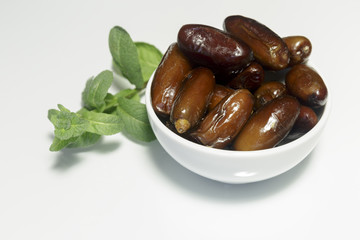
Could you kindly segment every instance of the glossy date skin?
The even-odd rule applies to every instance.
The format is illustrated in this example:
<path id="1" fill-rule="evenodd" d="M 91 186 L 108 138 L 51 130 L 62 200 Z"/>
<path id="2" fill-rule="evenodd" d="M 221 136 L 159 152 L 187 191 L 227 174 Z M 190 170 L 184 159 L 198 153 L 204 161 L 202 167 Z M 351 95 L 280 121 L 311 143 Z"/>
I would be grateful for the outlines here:
<path id="1" fill-rule="evenodd" d="M 179 30 L 176 43 L 172 44 L 169 48 L 155 73 L 151 94 L 153 98 L 153 107 L 159 118 L 170 130 L 184 138 L 212 148 L 242 150 L 240 151 L 267 149 L 286 143 L 300 137 L 313 128 L 316 124 L 327 99 L 327 89 L 320 76 L 311 68 L 306 65 L 312 49 L 311 41 L 304 36 L 296 35 L 282 38 L 266 26 L 252 19 L 237 15 L 227 17 L 224 21 L 224 31 L 206 25 L 194 24 L 185 25 Z M 204 68 L 212 72 L 212 77 L 204 71 L 196 70 Z M 209 80 L 215 76 L 215 81 Z M 203 78 L 209 81 L 199 81 Z"/>
<path id="2" fill-rule="evenodd" d="M 260 150 L 274 147 L 284 139 L 290 131 L 294 124 L 300 112 L 300 104 L 296 98 L 288 95 L 284 95 L 271 101 L 262 108 L 259 109 L 249 120 L 236 138 L 233 144 L 233 149 L 241 151 L 245 151 Z"/>
<path id="3" fill-rule="evenodd" d="M 174 102 L 171 112 L 170 117 L 170 121 L 174 124 L 176 129 L 178 133 L 182 134 L 186 132 L 193 127 L 197 125 L 203 116 L 206 111 L 212 95 L 215 85 L 215 78 L 211 70 L 206 68 L 200 67 L 194 69 L 190 71 L 182 85 L 182 86 Z"/>
<path id="4" fill-rule="evenodd" d="M 253 58 L 252 50 L 244 43 L 236 40 L 221 30 L 209 26 L 198 24 L 189 24 L 182 26 L 178 33 L 177 41 L 180 49 L 195 65 L 202 66 L 209 68 L 216 74 L 221 73 L 227 73 L 239 71 L 250 63 Z"/>
<path id="5" fill-rule="evenodd" d="M 300 137 L 309 131 L 316 125 L 318 121 L 318 117 L 317 115 L 312 108 L 302 105 L 301 104 L 300 112 L 298 117 L 288 137 L 290 139 L 295 139 Z"/>
<path id="6" fill-rule="evenodd" d="M 218 103 L 225 97 L 229 94 L 233 93 L 234 91 L 234 90 L 225 86 L 218 84 L 216 84 L 214 88 L 214 91 L 212 96 L 210 100 L 209 106 L 208 107 L 208 111 L 210 111 L 215 108 Z"/>
<path id="7" fill-rule="evenodd" d="M 287 67 L 290 60 L 290 54 L 287 46 L 283 40 L 274 32 L 266 26 L 256 21 L 256 20 L 239 15 L 234 15 L 226 18 L 224 22 L 224 30 L 236 38 L 241 40 L 247 44 L 253 51 L 254 56 L 257 61 L 262 65 L 270 69 L 275 70 L 279 70 L 284 69 Z"/>
<path id="8" fill-rule="evenodd" d="M 265 83 L 256 90 L 254 94 L 255 99 L 255 109 L 257 109 L 266 104 L 272 100 L 283 95 L 287 93 L 287 91 L 286 87 L 283 83 L 276 81 L 271 81 L 266 83 Z"/>
<path id="9" fill-rule="evenodd" d="M 312 49 L 312 45 L 309 39 L 304 36 L 287 36 L 289 37 L 284 37 L 283 40 L 287 46 L 289 50 L 290 54 L 290 59 L 289 66 L 293 66 L 297 64 L 306 62 L 308 59 L 311 53 Z"/>
<path id="10" fill-rule="evenodd" d="M 230 81 L 227 85 L 229 87 L 235 89 L 247 88 L 250 92 L 254 92 L 256 89 L 260 87 L 264 80 L 264 71 L 261 65 L 255 62 L 251 62 L 249 66 L 244 69 L 244 70 L 237 74 L 237 76 Z"/>
<path id="11" fill-rule="evenodd" d="M 285 81 L 286 86 L 290 94 L 298 98 L 302 104 L 315 108 L 321 107 L 325 105 L 327 100 L 328 91 L 326 86 L 320 75 L 312 68 L 304 64 L 297 64 L 290 69 L 286 76 Z"/>
<path id="12" fill-rule="evenodd" d="M 213 110 L 209 112 L 196 130 L 189 135 L 197 142 L 210 147 L 221 149 L 226 147 L 236 136 L 249 118 L 252 112 L 254 101 L 253 95 L 246 89 L 240 89 L 235 91 L 231 94 L 226 96 Z"/>
<path id="13" fill-rule="evenodd" d="M 155 72 L 153 82 L 151 87 L 151 91 L 152 105 L 155 112 L 161 117 L 165 117 L 169 116 L 173 103 L 183 81 L 187 73 L 192 69 L 192 65 L 190 63 L 180 51 L 176 43 L 172 43 L 169 47 L 163 57 L 158 67 Z"/>

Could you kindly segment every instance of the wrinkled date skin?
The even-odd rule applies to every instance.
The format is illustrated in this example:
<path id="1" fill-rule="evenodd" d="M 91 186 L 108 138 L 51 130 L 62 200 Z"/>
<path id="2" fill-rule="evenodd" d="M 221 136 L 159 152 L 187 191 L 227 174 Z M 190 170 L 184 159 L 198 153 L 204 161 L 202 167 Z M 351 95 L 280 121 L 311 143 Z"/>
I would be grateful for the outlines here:
<path id="1" fill-rule="evenodd" d="M 172 43 L 169 47 L 163 57 L 154 75 L 153 84 L 152 82 L 151 91 L 152 105 L 155 112 L 162 117 L 169 116 L 173 103 L 183 81 L 186 75 L 191 69 L 192 67 L 190 63 L 180 51 L 176 43 Z"/>
<path id="2" fill-rule="evenodd" d="M 312 45 L 309 39 L 303 36 L 287 36 L 289 37 L 284 37 L 283 40 L 287 46 L 289 50 L 290 54 L 290 59 L 289 66 L 293 66 L 297 64 L 306 62 L 308 59 L 311 53 L 312 49 Z"/>
<path id="3" fill-rule="evenodd" d="M 275 99 L 256 112 L 249 120 L 236 138 L 233 144 L 233 148 L 236 150 L 245 151 L 258 150 L 270 148 L 274 147 L 284 139 L 290 131 L 294 124 L 300 112 L 300 104 L 296 98 L 288 95 L 284 95 Z"/>
<path id="4" fill-rule="evenodd" d="M 328 98 L 328 90 L 321 76 L 312 68 L 306 65 L 312 51 L 312 44 L 307 37 L 299 35 L 293 35 L 281 37 L 268 27 L 256 20 L 239 15 L 225 17 L 222 29 L 200 24 L 188 24 L 181 27 L 177 34 L 177 42 L 170 45 L 154 74 L 153 83 L 151 87 L 151 94 L 153 109 L 161 121 L 174 133 L 186 139 L 208 147 L 231 150 L 248 151 L 272 148 L 281 144 L 285 144 L 302 136 L 312 129 L 318 122 Z"/>
<path id="5" fill-rule="evenodd" d="M 283 69 L 287 67 L 290 60 L 290 56 L 288 48 L 284 41 L 274 32 L 266 26 L 250 18 L 238 15 L 227 17 L 224 22 L 224 30 L 234 37 L 243 41 L 253 50 L 254 57 L 259 63 L 268 68 L 274 70 L 279 70 Z"/>
<path id="6" fill-rule="evenodd" d="M 235 138 L 250 116 L 252 112 L 254 101 L 253 95 L 246 89 L 239 89 L 224 98 L 213 110 L 209 112 L 196 130 L 190 134 L 193 139 L 201 144 L 215 148 L 224 148 Z"/>
<path id="7" fill-rule="evenodd" d="M 288 137 L 288 138 L 293 139 L 299 138 L 300 137 L 309 131 L 317 124 L 318 120 L 317 114 L 316 114 L 312 108 L 302 105 L 301 104 L 300 113 Z"/>
<path id="8" fill-rule="evenodd" d="M 214 90 L 213 94 L 210 100 L 209 106 L 208 107 L 208 111 L 210 111 L 215 108 L 218 103 L 225 97 L 230 94 L 234 92 L 234 89 L 229 88 L 219 84 L 216 84 Z"/>
<path id="9" fill-rule="evenodd" d="M 197 65 L 206 67 L 211 69 L 215 74 L 220 73 L 227 73 L 240 70 L 244 67 L 248 65 L 253 58 L 252 50 L 244 43 L 236 40 L 227 34 L 220 30 L 209 26 L 197 24 L 190 24 L 182 26 L 179 31 L 177 40 L 180 50 L 193 62 Z"/>
<path id="10" fill-rule="evenodd" d="M 182 86 L 174 102 L 171 112 L 170 116 L 170 120 L 175 126 L 177 132 L 181 134 L 186 132 L 193 127 L 198 124 L 201 119 L 206 111 L 215 86 L 215 78 L 211 70 L 203 67 L 199 67 L 194 69 L 190 71 L 182 85 Z"/>
<path id="11" fill-rule="evenodd" d="M 255 99 L 255 109 L 257 109 L 274 99 L 283 95 L 287 93 L 287 91 L 286 87 L 283 83 L 276 81 L 272 81 L 265 83 L 256 90 L 254 94 Z"/>
<path id="12" fill-rule="evenodd" d="M 255 62 L 252 62 L 251 64 L 242 71 L 233 79 L 227 84 L 227 86 L 234 89 L 238 89 L 245 88 L 249 90 L 251 92 L 253 92 L 263 83 L 264 79 L 264 71 L 261 65 Z"/>
<path id="13" fill-rule="evenodd" d="M 302 64 L 294 65 L 287 74 L 285 79 L 285 83 L 288 90 L 290 94 L 296 97 L 300 100 L 302 104 L 315 108 L 323 106 L 326 104 L 328 92 L 325 84 L 320 75 L 313 69 L 306 65 Z"/>

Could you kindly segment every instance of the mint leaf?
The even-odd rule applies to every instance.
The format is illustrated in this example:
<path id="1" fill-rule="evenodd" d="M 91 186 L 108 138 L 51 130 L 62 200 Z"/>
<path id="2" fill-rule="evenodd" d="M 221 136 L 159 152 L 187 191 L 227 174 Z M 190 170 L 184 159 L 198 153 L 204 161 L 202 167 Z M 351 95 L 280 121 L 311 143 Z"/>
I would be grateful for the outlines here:
<path id="1" fill-rule="evenodd" d="M 86 109 L 82 109 L 77 113 L 81 114 L 82 118 L 88 121 L 89 123 L 87 130 L 89 132 L 101 135 L 112 135 L 120 132 L 123 128 L 124 124 L 122 120 L 119 116 L 110 114 L 87 111 Z"/>
<path id="2" fill-rule="evenodd" d="M 77 112 L 72 112 L 63 106 L 59 104 L 58 109 L 50 109 L 48 112 L 48 118 L 54 126 L 54 132 L 55 136 L 50 147 L 50 151 L 58 151 L 64 148 L 85 147 L 92 145 L 99 141 L 102 135 L 113 135 L 123 130 L 127 134 L 137 140 L 144 141 L 150 141 L 156 138 L 151 128 L 147 114 L 145 104 L 140 103 L 140 95 L 144 90 L 146 83 L 161 61 L 163 54 L 153 45 L 143 42 L 134 42 L 126 30 L 119 26 L 115 26 L 110 30 L 108 42 L 112 58 L 114 73 L 123 75 L 131 83 L 135 85 L 135 89 L 124 89 L 113 95 L 108 91 L 112 84 L 114 77 L 112 71 L 106 70 L 88 80 L 82 95 L 83 108 Z"/>
<path id="3" fill-rule="evenodd" d="M 50 151 L 59 151 L 64 148 L 68 146 L 72 143 L 76 141 L 80 137 L 75 137 L 68 139 L 64 140 L 58 139 L 60 138 L 55 137 L 53 141 L 53 142 L 50 147 Z"/>
<path id="4" fill-rule="evenodd" d="M 118 104 L 118 98 L 120 97 L 124 97 L 130 99 L 137 100 L 135 101 L 140 101 L 139 90 L 135 89 L 122 89 L 124 90 L 120 90 L 116 95 L 112 95 L 111 93 L 108 93 L 105 99 L 106 105 L 105 109 L 104 109 L 103 113 L 111 114 L 115 111 Z"/>
<path id="5" fill-rule="evenodd" d="M 60 110 L 60 111 L 54 109 L 50 109 L 48 112 L 48 118 L 53 124 L 55 128 L 54 133 L 56 138 L 60 139 L 61 140 L 67 140 L 74 137 L 77 137 L 83 134 L 87 129 L 89 125 L 88 121 L 79 117 L 76 113 L 71 112 L 67 109 L 61 105 L 59 104 L 58 106 Z"/>
<path id="6" fill-rule="evenodd" d="M 90 146 L 96 143 L 100 140 L 101 136 L 101 135 L 89 132 L 85 132 L 73 142 L 66 146 L 66 147 L 71 148 L 81 148 Z"/>
<path id="7" fill-rule="evenodd" d="M 118 100 L 117 114 L 123 120 L 124 124 L 124 131 L 136 139 L 142 141 L 148 142 L 154 140 L 155 136 L 150 125 L 147 114 L 145 105 L 135 100 L 128 99 L 121 96 Z"/>
<path id="8" fill-rule="evenodd" d="M 121 97 L 138 101 L 140 101 L 139 91 L 135 89 L 124 89 L 120 91 L 114 96 L 117 99 Z"/>
<path id="9" fill-rule="evenodd" d="M 65 112 L 66 112 L 70 113 L 71 111 L 63 106 L 64 105 L 59 104 L 57 105 L 60 111 Z"/>
<path id="10" fill-rule="evenodd" d="M 144 80 L 141 72 L 141 68 L 138 57 L 137 49 L 129 34 L 128 34 L 126 30 L 118 26 L 116 26 L 111 29 L 109 36 L 109 46 L 112 57 L 115 62 L 119 68 L 124 77 L 126 77 L 131 83 L 135 85 L 138 90 L 144 88 Z"/>
<path id="11" fill-rule="evenodd" d="M 113 74 L 110 70 L 105 70 L 99 74 L 94 78 L 92 78 L 87 81 L 85 89 L 82 94 L 82 100 L 85 107 L 90 110 L 96 109 L 101 112 L 105 106 L 105 100 L 104 100 L 111 85 L 113 81 Z"/>
<path id="12" fill-rule="evenodd" d="M 96 134 L 88 132 L 84 132 L 81 136 L 77 137 L 75 137 L 65 140 L 60 140 L 59 138 L 55 137 L 51 146 L 50 147 L 50 151 L 59 151 L 66 147 L 69 148 L 81 148 L 90 146 L 96 143 L 101 137 L 101 135 Z"/>
<path id="13" fill-rule="evenodd" d="M 139 59 L 140 67 L 141 65 L 141 70 L 143 77 L 144 81 L 147 82 L 151 76 L 152 74 L 158 66 L 163 56 L 163 54 L 153 45 L 143 42 L 135 42 Z"/>

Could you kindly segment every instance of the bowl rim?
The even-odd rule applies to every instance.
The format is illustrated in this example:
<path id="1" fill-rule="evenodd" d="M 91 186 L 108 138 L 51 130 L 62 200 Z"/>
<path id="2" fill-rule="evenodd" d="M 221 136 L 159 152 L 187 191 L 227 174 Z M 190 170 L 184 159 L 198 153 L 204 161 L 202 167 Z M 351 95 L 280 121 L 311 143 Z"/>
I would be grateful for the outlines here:
<path id="1" fill-rule="evenodd" d="M 311 139 L 323 129 L 329 117 L 331 111 L 332 99 L 332 94 L 327 84 L 328 95 L 327 96 L 327 101 L 325 105 L 321 116 L 318 122 L 310 131 L 306 133 L 302 136 L 292 141 L 279 146 L 267 149 L 248 151 L 240 151 L 224 149 L 218 149 L 209 147 L 196 143 L 190 141 L 178 135 L 165 126 L 158 117 L 155 112 L 152 106 L 151 102 L 151 87 L 155 71 L 151 76 L 147 84 L 145 91 L 145 102 L 147 110 L 149 116 L 160 130 L 173 140 L 179 142 L 180 144 L 193 149 L 197 151 L 220 156 L 224 156 L 238 158 L 250 158 L 255 157 L 268 156 L 285 152 L 302 145 Z"/>

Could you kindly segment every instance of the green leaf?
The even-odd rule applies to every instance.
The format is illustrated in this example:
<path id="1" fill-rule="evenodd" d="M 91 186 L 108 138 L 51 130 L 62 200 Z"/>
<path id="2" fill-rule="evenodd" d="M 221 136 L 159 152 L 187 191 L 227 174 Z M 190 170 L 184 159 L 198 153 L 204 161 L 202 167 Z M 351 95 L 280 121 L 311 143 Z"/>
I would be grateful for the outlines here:
<path id="1" fill-rule="evenodd" d="M 163 54 L 153 45 L 143 42 L 135 42 L 135 43 L 137 50 L 140 64 L 143 77 L 144 81 L 147 82 L 151 76 L 152 74 L 158 66 L 163 56 Z"/>
<path id="2" fill-rule="evenodd" d="M 124 89 L 120 91 L 115 95 L 116 100 L 117 99 L 121 97 L 138 101 L 140 101 L 139 91 L 136 89 Z"/>
<path id="3" fill-rule="evenodd" d="M 96 134 L 88 132 L 84 132 L 81 136 L 72 138 L 65 140 L 60 140 L 59 138 L 55 137 L 51 146 L 50 147 L 50 151 L 59 151 L 63 149 L 64 148 L 82 148 L 90 146 L 96 143 L 101 137 L 101 135 Z"/>
<path id="4" fill-rule="evenodd" d="M 117 113 L 122 119 L 124 123 L 124 131 L 137 140 L 149 142 L 155 139 L 155 136 L 150 125 L 147 114 L 145 104 L 140 103 L 140 102 L 122 97 L 118 99 L 119 106 L 118 104 Z"/>
<path id="5" fill-rule="evenodd" d="M 55 109 L 52 109 L 48 110 L 48 119 L 49 119 L 52 124 L 53 122 L 53 124 L 57 122 L 57 118 L 59 114 L 60 111 Z"/>
<path id="6" fill-rule="evenodd" d="M 126 30 L 118 26 L 116 26 L 111 29 L 109 36 L 109 46 L 112 57 L 115 62 L 119 68 L 124 77 L 126 77 L 131 83 L 135 85 L 138 90 L 144 88 L 144 80 L 142 74 L 138 56 L 137 49 L 129 34 L 128 34 Z"/>
<path id="7" fill-rule="evenodd" d="M 106 105 L 105 109 L 104 109 L 103 113 L 112 114 L 116 109 L 118 105 L 118 98 L 120 97 L 124 97 L 130 99 L 137 100 L 135 101 L 140 101 L 139 90 L 135 89 L 124 89 L 122 90 L 121 90 L 115 95 L 108 93 L 105 99 Z"/>
<path id="8" fill-rule="evenodd" d="M 78 112 L 81 116 L 89 122 L 89 127 L 88 125 L 87 131 L 93 133 L 101 135 L 112 135 L 120 132 L 123 128 L 124 124 L 122 120 L 119 116 L 110 114 L 87 111 L 86 109 L 82 109 L 82 110 Z"/>
<path id="9" fill-rule="evenodd" d="M 67 109 L 61 105 L 59 104 L 58 106 L 60 110 L 60 111 L 54 109 L 50 109 L 48 112 L 48 118 L 53 124 L 55 128 L 54 133 L 56 138 L 60 139 L 61 140 L 65 140 L 82 135 L 87 129 L 89 125 L 88 121 L 79 117 L 76 113 L 71 112 Z"/>
<path id="10" fill-rule="evenodd" d="M 53 142 L 50 147 L 50 151 L 59 151 L 64 148 L 68 146 L 70 144 L 76 141 L 79 137 L 75 137 L 68 139 L 64 140 L 58 139 L 60 138 L 55 137 L 53 141 Z"/>
<path id="11" fill-rule="evenodd" d="M 88 147 L 95 144 L 96 143 L 100 140 L 101 136 L 101 135 L 89 132 L 85 132 L 73 142 L 66 146 L 66 147 L 71 148 L 81 148 Z"/>
<path id="12" fill-rule="evenodd" d="M 64 105 L 59 104 L 57 105 L 60 111 L 66 112 L 70 113 L 71 111 L 63 106 Z"/>
<path id="13" fill-rule="evenodd" d="M 85 107 L 90 110 L 95 109 L 96 109 L 101 112 L 105 106 L 105 98 L 110 87 L 113 81 L 113 74 L 110 70 L 105 70 L 99 74 L 94 78 L 92 78 L 87 81 L 85 89 L 82 94 L 82 100 Z"/>

